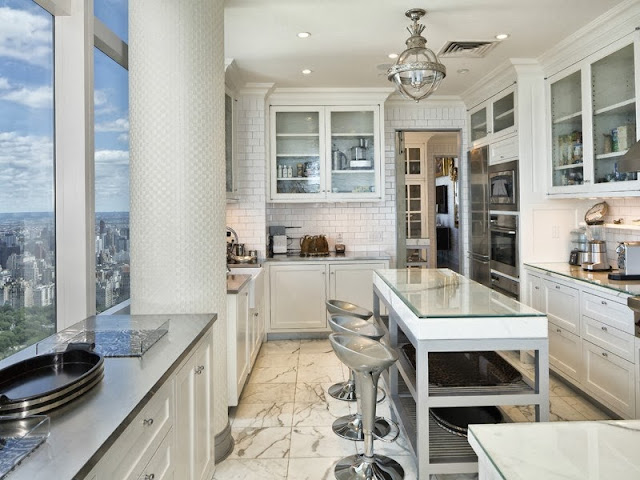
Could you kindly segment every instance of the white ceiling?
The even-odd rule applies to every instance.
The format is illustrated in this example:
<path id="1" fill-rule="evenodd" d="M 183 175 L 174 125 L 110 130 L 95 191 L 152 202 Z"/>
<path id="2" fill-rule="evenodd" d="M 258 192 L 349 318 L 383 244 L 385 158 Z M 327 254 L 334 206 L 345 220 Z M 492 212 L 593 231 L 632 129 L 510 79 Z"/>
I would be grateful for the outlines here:
<path id="1" fill-rule="evenodd" d="M 390 52 L 400 53 L 408 36 L 406 29 L 410 22 L 403 12 L 411 8 L 424 8 L 429 12 L 421 21 L 426 27 L 424 35 L 428 42 L 427 46 L 437 53 L 447 40 L 493 40 L 497 33 L 509 33 L 511 37 L 502 42 L 484 58 L 443 58 L 448 72 L 437 93 L 441 95 L 458 95 L 510 58 L 536 58 L 566 37 L 624 0 L 432 0 L 424 3 L 408 0 L 225 0 L 225 58 L 235 60 L 245 82 L 273 82 L 279 87 L 391 87 L 384 73 L 392 61 L 387 56 Z M 302 31 L 312 32 L 310 38 L 300 39 L 295 35 Z M 456 72 L 461 67 L 471 70 L 465 76 Z M 310 75 L 302 75 L 301 70 L 307 68 L 314 72 Z"/>

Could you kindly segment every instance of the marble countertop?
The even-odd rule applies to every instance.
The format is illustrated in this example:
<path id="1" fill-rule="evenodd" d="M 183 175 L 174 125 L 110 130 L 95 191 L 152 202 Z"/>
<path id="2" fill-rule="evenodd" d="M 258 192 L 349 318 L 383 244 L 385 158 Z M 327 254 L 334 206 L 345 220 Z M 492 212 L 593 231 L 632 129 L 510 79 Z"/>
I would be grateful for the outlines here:
<path id="1" fill-rule="evenodd" d="M 332 261 L 365 261 L 388 260 L 392 259 L 389 254 L 378 252 L 365 252 L 351 251 L 347 250 L 344 254 L 337 254 L 334 252 L 330 252 L 329 256 L 306 256 L 302 257 L 299 253 L 277 254 L 273 257 L 265 259 L 265 263 L 278 262 L 287 262 Z"/>
<path id="2" fill-rule="evenodd" d="M 481 459 L 486 456 L 504 480 L 535 480 L 582 480 L 586 479 L 597 480 L 637 480 L 640 476 L 640 456 L 637 451 L 640 440 L 640 421 L 635 420 L 619 421 L 569 422 L 487 425 L 471 425 L 469 429 L 469 441 Z"/>
<path id="3" fill-rule="evenodd" d="M 640 281 L 617 281 L 608 279 L 608 272 L 594 272 L 584 271 L 580 266 L 576 266 L 561 262 L 556 262 L 552 263 L 525 263 L 525 266 L 530 266 L 573 279 L 608 289 L 614 291 L 611 293 L 621 293 L 631 295 L 640 295 Z M 611 270 L 615 273 L 618 270 Z"/>
<path id="4" fill-rule="evenodd" d="M 548 338 L 546 315 L 483 285 L 447 269 L 383 269 L 374 271 L 374 285 L 397 313 L 402 317 L 403 321 L 414 337 L 419 340 L 451 339 L 524 338 Z"/>
<path id="5" fill-rule="evenodd" d="M 238 294 L 250 281 L 253 275 L 247 274 L 227 274 L 227 294 Z"/>
<path id="6" fill-rule="evenodd" d="M 169 320 L 168 332 L 140 358 L 104 358 L 104 377 L 101 383 L 81 397 L 58 409 L 47 413 L 51 419 L 50 435 L 46 442 L 25 459 L 7 478 L 41 480 L 83 478 L 105 453 L 158 389 L 173 372 L 191 349 L 213 324 L 217 318 L 217 314 L 200 314 L 196 315 L 120 315 L 92 317 L 69 328 L 79 330 L 84 322 L 88 322 L 95 328 L 108 328 L 112 322 L 118 322 L 119 327 L 130 321 L 137 328 L 157 328 Z M 35 353 L 35 347 L 30 347 L 18 355 L 5 359 L 0 366 L 5 366 L 17 361 L 26 355 Z"/>

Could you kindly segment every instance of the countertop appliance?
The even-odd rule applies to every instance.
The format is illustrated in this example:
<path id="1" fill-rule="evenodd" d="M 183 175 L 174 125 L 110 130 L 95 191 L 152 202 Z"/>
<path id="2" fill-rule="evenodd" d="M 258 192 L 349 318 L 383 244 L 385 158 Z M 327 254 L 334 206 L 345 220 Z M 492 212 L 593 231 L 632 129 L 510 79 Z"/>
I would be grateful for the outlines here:
<path id="1" fill-rule="evenodd" d="M 619 246 L 615 249 L 618 256 L 618 266 L 619 272 L 609 274 L 608 277 L 613 280 L 640 280 L 640 242 L 620 242 Z"/>
<path id="2" fill-rule="evenodd" d="M 278 254 L 286 254 L 287 250 L 288 240 L 286 234 L 286 226 L 269 226 L 269 255 Z"/>
<path id="3" fill-rule="evenodd" d="M 489 210 L 518 211 L 518 160 L 488 166 L 489 195 Z"/>
<path id="4" fill-rule="evenodd" d="M 489 213 L 488 147 L 484 146 L 471 150 L 468 156 L 470 169 L 469 173 L 470 179 L 471 246 L 469 255 L 470 263 L 470 278 L 486 286 L 491 288 L 491 275 L 489 251 L 490 246 L 489 239 Z"/>
<path id="5" fill-rule="evenodd" d="M 569 264 L 578 266 L 591 260 L 588 251 L 587 236 L 584 228 L 572 230 L 570 233 L 571 240 Z"/>
<path id="6" fill-rule="evenodd" d="M 367 159 L 368 144 L 368 140 L 364 138 L 359 138 L 359 146 L 353 146 L 351 149 L 351 160 L 348 167 L 352 169 L 357 168 L 372 168 L 372 161 Z"/>
<path id="7" fill-rule="evenodd" d="M 603 271 L 610 270 L 611 268 L 607 261 L 606 250 L 606 242 L 601 240 L 593 240 L 588 242 L 588 249 L 589 261 L 585 262 L 581 264 L 583 270 L 592 271 Z"/>

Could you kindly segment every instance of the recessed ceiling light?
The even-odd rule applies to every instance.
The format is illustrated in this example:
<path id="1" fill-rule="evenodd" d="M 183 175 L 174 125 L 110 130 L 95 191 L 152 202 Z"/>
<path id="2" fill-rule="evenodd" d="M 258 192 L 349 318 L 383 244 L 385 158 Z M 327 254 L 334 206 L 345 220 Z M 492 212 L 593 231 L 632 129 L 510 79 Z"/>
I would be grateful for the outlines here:
<path id="1" fill-rule="evenodd" d="M 302 69 L 302 73 L 305 75 L 308 75 L 312 73 L 312 70 L 308 69 L 304 69 L 303 71 Z"/>
<path id="2" fill-rule="evenodd" d="M 470 70 L 466 68 L 462 68 L 457 70 L 457 73 L 463 75 L 469 73 Z"/>
<path id="3" fill-rule="evenodd" d="M 498 40 L 503 40 L 509 38 L 510 35 L 509 34 L 501 33 L 503 34 L 498 34 L 494 37 Z"/>
<path id="4" fill-rule="evenodd" d="M 300 32 L 296 35 L 300 38 L 307 38 L 311 36 L 312 35 L 308 32 Z"/>
<path id="5" fill-rule="evenodd" d="M 398 57 L 398 54 L 396 53 L 390 53 L 387 58 L 394 59 Z"/>

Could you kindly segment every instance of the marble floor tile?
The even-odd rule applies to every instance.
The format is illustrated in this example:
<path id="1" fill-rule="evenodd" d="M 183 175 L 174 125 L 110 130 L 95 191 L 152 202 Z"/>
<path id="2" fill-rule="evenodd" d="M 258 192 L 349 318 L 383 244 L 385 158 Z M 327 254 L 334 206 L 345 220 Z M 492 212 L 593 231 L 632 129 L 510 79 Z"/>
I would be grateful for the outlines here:
<path id="1" fill-rule="evenodd" d="M 343 365 L 334 353 L 330 352 L 331 353 L 322 353 L 308 354 L 300 353 L 298 360 L 298 366 L 307 368 L 310 367 L 318 368 L 333 367 L 337 367 Z"/>
<path id="2" fill-rule="evenodd" d="M 549 393 L 550 397 L 555 396 L 555 397 L 559 396 L 561 397 L 578 396 L 577 392 L 566 385 L 562 382 L 550 376 L 550 380 Z"/>
<path id="3" fill-rule="evenodd" d="M 295 401 L 296 387 L 296 383 L 287 383 L 259 384 L 246 384 L 243 390 L 240 400 L 240 405 L 254 403 L 263 404 L 283 402 L 284 403 L 291 403 Z"/>
<path id="4" fill-rule="evenodd" d="M 328 398 L 333 398 L 327 393 L 328 389 L 335 383 L 317 383 L 303 382 L 298 380 L 295 387 L 295 402 L 308 403 L 326 403 Z M 352 402 L 344 402 L 348 404 Z"/>
<path id="5" fill-rule="evenodd" d="M 408 442 L 404 436 L 400 434 L 395 442 L 374 441 L 374 453 L 385 455 L 394 458 L 401 456 L 411 456 L 412 454 Z M 359 454 L 364 452 L 364 442 L 357 442 L 356 447 Z"/>
<path id="6" fill-rule="evenodd" d="M 352 411 L 349 402 L 345 402 L 331 398 L 331 399 L 324 403 L 310 403 L 296 402 L 294 407 L 293 416 L 293 427 L 323 426 L 332 425 L 337 418 L 356 412 Z"/>
<path id="7" fill-rule="evenodd" d="M 333 349 L 327 338 L 318 340 L 300 340 L 300 353 L 304 354 L 333 353 Z"/>
<path id="8" fill-rule="evenodd" d="M 288 458 L 290 449 L 291 439 L 291 427 L 268 427 L 266 428 L 232 428 L 232 434 L 235 444 L 233 451 L 229 458 Z"/>
<path id="9" fill-rule="evenodd" d="M 212 480 L 244 480 L 258 478 L 262 480 L 283 480 L 287 479 L 288 459 L 233 459 L 229 458 L 216 465 L 215 473 Z"/>
<path id="10" fill-rule="evenodd" d="M 334 383 L 344 381 L 345 377 L 341 366 L 335 367 L 327 367 L 323 368 L 311 367 L 301 367 L 298 371 L 298 382 L 311 383 L 328 383 L 332 382 Z"/>
<path id="11" fill-rule="evenodd" d="M 552 397 L 550 403 L 550 421 L 585 421 L 587 418 L 570 405 L 561 397 Z"/>
<path id="12" fill-rule="evenodd" d="M 341 457 L 356 454 L 356 449 L 355 442 L 343 439 L 335 435 L 329 426 L 320 427 L 293 427 L 291 435 L 291 449 L 290 458 L 319 457 Z"/>
<path id="13" fill-rule="evenodd" d="M 478 473 L 470 473 L 468 474 L 442 474 L 432 475 L 432 480 L 478 480 Z"/>
<path id="14" fill-rule="evenodd" d="M 515 406 L 502 406 L 499 407 L 507 418 L 505 418 L 505 421 L 518 422 L 527 422 L 529 421 L 522 411 Z"/>
<path id="15" fill-rule="evenodd" d="M 263 383 L 296 383 L 297 375 L 297 366 L 280 366 L 278 367 L 274 367 L 254 368 L 249 377 L 248 384 Z"/>
<path id="16" fill-rule="evenodd" d="M 588 420 L 609 420 L 613 418 L 607 413 L 603 411 L 580 396 L 574 396 L 570 397 L 559 397 L 581 414 Z"/>
<path id="17" fill-rule="evenodd" d="M 334 472 L 335 464 L 343 457 L 326 457 L 322 458 L 291 458 L 289 461 L 289 466 L 287 480 L 335 480 L 335 476 Z"/>
<path id="18" fill-rule="evenodd" d="M 260 354 L 266 355 L 269 354 L 285 354 L 298 353 L 300 350 L 300 340 L 281 340 L 277 341 L 270 341 L 263 343 L 262 348 L 261 346 Z"/>
<path id="19" fill-rule="evenodd" d="M 283 403 L 255 404 L 240 402 L 240 405 L 234 409 L 233 413 L 230 413 L 231 426 L 234 428 L 244 428 L 251 427 L 255 428 L 266 427 L 288 427 L 292 426 L 294 403 Z"/>
<path id="20" fill-rule="evenodd" d="M 298 364 L 298 359 L 299 355 L 296 351 L 296 353 L 286 353 L 282 354 L 276 353 L 262 354 L 258 356 L 254 365 L 254 368 L 274 367 L 281 366 L 290 366 Z"/>

